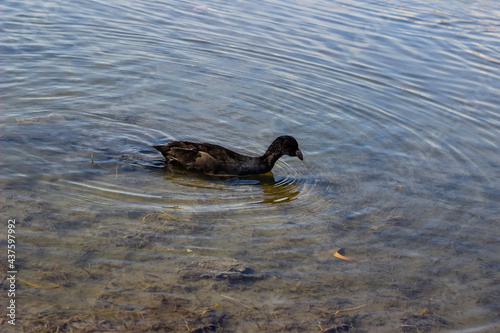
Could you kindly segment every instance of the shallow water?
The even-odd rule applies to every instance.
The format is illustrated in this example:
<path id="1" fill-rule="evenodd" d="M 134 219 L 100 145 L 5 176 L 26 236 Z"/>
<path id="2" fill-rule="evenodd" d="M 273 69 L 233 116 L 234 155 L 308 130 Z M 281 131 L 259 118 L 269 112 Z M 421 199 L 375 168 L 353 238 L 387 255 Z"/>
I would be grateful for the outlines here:
<path id="1" fill-rule="evenodd" d="M 123 1 L 111 4 L 100 1 L 2 2 L 1 84 L 2 104 L 1 125 L 2 248 L 7 249 L 7 219 L 16 219 L 17 327 L 7 324 L 6 297 L 2 297 L 2 330 L 47 331 L 113 330 L 124 331 L 187 331 L 205 328 L 240 332 L 273 331 L 421 332 L 425 331 L 492 332 L 500 329 L 500 248 L 498 223 L 500 194 L 500 80 L 500 7 L 495 1 L 460 2 L 330 1 L 190 2 Z M 260 155 L 275 137 L 286 134 L 297 138 L 305 161 L 283 156 L 270 174 L 238 178 L 200 175 L 166 167 L 160 154 L 150 145 L 185 139 L 217 143 L 246 154 Z M 358 262 L 349 262 L 332 256 L 341 247 Z M 4 250 L 2 272 L 9 271 Z"/>

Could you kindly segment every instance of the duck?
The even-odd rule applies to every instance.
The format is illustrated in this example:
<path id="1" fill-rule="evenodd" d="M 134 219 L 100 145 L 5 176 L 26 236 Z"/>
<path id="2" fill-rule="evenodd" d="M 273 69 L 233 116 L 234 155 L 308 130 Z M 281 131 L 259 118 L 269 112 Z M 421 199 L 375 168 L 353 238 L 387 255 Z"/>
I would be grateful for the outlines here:
<path id="1" fill-rule="evenodd" d="M 303 156 L 296 139 L 291 136 L 286 135 L 276 138 L 262 156 L 249 156 L 238 153 L 219 145 L 208 143 L 200 143 L 184 141 L 172 141 L 165 145 L 154 145 L 153 148 L 157 149 L 166 159 L 166 163 L 174 165 L 178 165 L 188 170 L 207 174 L 218 175 L 235 175 L 240 176 L 262 174 L 270 172 L 279 158 L 285 155 L 296 157 L 303 161 Z"/>

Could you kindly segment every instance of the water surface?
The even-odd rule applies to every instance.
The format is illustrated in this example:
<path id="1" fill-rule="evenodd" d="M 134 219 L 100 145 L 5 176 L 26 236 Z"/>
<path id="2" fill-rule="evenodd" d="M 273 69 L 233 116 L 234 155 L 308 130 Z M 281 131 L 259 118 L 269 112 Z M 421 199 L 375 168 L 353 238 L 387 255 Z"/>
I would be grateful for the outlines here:
<path id="1" fill-rule="evenodd" d="M 500 191 L 500 93 L 500 7 L 495 1 L 457 2 L 336 1 L 192 2 L 123 1 L 112 3 L 97 1 L 2 2 L 1 85 L 1 129 L 2 244 L 6 244 L 7 219 L 17 219 L 18 323 L 25 331 L 82 331 L 86 330 L 179 331 L 216 328 L 222 331 L 290 331 L 421 332 L 425 331 L 492 332 L 499 329 L 500 233 L 498 226 Z M 161 155 L 150 146 L 174 140 L 210 141 L 250 155 L 262 154 L 275 137 L 287 134 L 297 138 L 305 161 L 283 156 L 270 174 L 240 178 L 199 175 L 164 166 Z M 358 262 L 343 261 L 332 255 L 341 248 Z M 6 273 L 6 255 L 0 261 Z M 13 329 L 3 320 L 3 329 Z"/>

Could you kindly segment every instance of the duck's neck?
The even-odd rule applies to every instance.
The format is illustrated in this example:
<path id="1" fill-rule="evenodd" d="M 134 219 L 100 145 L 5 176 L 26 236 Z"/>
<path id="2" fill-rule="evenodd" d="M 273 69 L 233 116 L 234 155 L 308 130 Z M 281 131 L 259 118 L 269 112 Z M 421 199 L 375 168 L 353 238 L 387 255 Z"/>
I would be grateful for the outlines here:
<path id="1" fill-rule="evenodd" d="M 264 155 L 260 157 L 261 162 L 262 161 L 266 168 L 266 172 L 270 171 L 274 166 L 276 162 L 282 155 L 282 153 L 274 151 L 270 151 L 269 148 Z"/>

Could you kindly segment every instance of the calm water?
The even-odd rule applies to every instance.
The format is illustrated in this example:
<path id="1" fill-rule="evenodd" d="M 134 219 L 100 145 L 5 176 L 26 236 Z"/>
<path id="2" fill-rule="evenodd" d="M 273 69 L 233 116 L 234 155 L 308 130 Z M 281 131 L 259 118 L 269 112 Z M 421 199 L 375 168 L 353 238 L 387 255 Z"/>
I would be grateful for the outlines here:
<path id="1" fill-rule="evenodd" d="M 32 331 L 182 331 L 209 328 L 232 332 L 281 331 L 314 332 L 426 332 L 430 331 L 493 332 L 500 329 L 500 112 L 500 6 L 497 1 L 264 1 L 161 2 L 157 1 L 4 1 L 1 5 L 1 113 L 2 271 L 7 272 L 7 220 L 16 218 L 17 330 Z M 244 178 L 203 176 L 165 167 L 161 155 L 150 145 L 185 139 L 217 143 L 248 154 L 262 154 L 275 137 L 286 134 L 297 138 L 305 160 L 283 157 L 270 174 Z M 7 282 L 2 282 L 2 329 L 17 331 L 6 321 Z M 349 262 L 332 256 L 340 247 L 360 262 Z"/>

